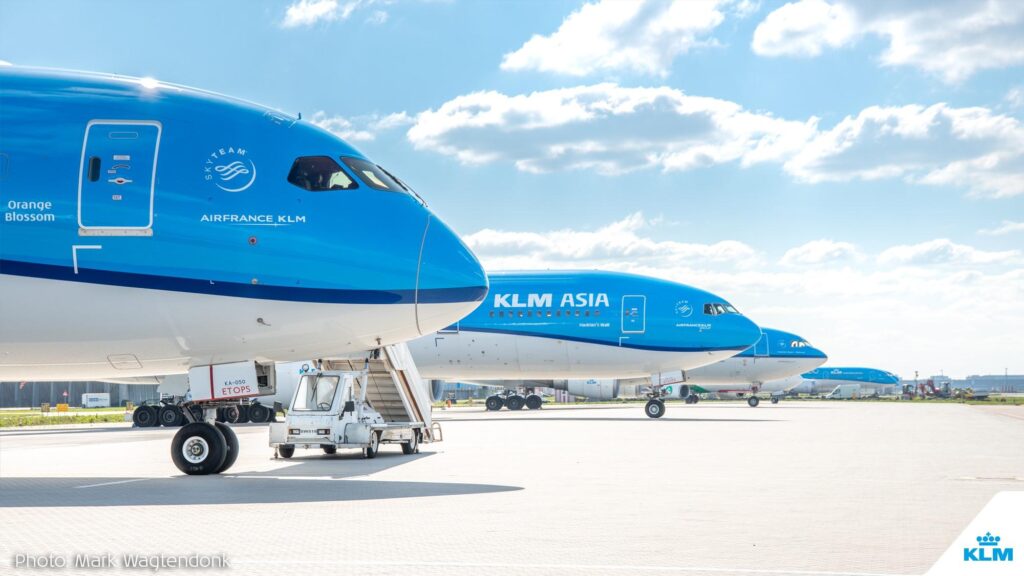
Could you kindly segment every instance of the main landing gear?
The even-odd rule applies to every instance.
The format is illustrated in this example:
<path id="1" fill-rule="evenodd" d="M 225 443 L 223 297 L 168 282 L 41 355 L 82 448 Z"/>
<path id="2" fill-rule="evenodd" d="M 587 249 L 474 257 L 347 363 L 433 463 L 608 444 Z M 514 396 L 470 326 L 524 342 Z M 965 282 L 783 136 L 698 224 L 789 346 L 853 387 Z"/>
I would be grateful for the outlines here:
<path id="1" fill-rule="evenodd" d="M 507 390 L 507 391 L 489 396 L 485 402 L 485 406 L 488 411 L 498 411 L 505 407 L 514 411 L 522 410 L 524 407 L 531 410 L 536 410 L 541 408 L 543 404 L 543 400 L 541 396 L 533 392 L 529 392 L 524 396 L 515 391 Z"/>
<path id="2" fill-rule="evenodd" d="M 760 401 L 758 397 L 753 395 L 748 398 L 747 402 L 750 407 L 756 407 L 758 406 Z"/>
<path id="3" fill-rule="evenodd" d="M 177 468 L 186 474 L 193 475 L 204 475 L 224 472 L 232 466 L 237 459 L 239 451 L 239 440 L 227 423 L 216 421 L 217 408 L 213 407 L 201 407 L 202 418 L 196 418 L 195 411 L 191 405 L 188 410 L 180 411 L 182 418 L 189 420 L 174 436 L 171 446 L 171 457 Z"/>
<path id="4" fill-rule="evenodd" d="M 645 404 L 645 414 L 650 418 L 659 418 L 665 414 L 665 402 L 659 398 L 652 398 Z"/>

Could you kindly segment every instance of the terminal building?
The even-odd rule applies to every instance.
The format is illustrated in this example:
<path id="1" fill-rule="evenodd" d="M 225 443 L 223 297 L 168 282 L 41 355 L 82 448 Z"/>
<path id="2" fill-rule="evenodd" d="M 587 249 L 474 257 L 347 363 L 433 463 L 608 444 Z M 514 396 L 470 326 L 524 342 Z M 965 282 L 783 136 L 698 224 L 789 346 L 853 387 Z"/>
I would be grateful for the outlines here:
<path id="1" fill-rule="evenodd" d="M 19 408 L 38 407 L 43 403 L 55 404 L 66 403 L 73 407 L 81 406 L 83 393 L 109 393 L 111 406 L 123 406 L 130 402 L 136 406 L 145 401 L 154 401 L 160 398 L 157 384 L 115 384 L 103 382 L 86 382 L 82 381 L 64 382 L 4 382 L 0 383 L 0 408 Z"/>

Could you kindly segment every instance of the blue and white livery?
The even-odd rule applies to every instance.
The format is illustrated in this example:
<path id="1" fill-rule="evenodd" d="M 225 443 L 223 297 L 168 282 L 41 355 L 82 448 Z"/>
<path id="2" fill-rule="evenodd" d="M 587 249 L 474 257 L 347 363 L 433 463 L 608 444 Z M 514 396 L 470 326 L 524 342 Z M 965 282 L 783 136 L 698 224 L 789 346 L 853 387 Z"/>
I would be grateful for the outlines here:
<path id="1" fill-rule="evenodd" d="M 787 391 L 793 393 L 820 394 L 828 394 L 840 386 L 848 386 L 855 385 L 857 394 L 862 396 L 882 394 L 889 390 L 894 390 L 901 380 L 898 376 L 890 372 L 874 368 L 856 367 L 821 367 L 800 375 L 800 382 L 790 386 Z"/>
<path id="2" fill-rule="evenodd" d="M 238 456 L 232 431 L 213 424 L 214 405 L 272 391 L 273 361 L 323 358 L 408 340 L 448 325 L 474 309 L 487 293 L 487 278 L 474 255 L 410 188 L 337 137 L 285 113 L 206 92 L 144 79 L 2 66 L 0 76 L 0 380 L 126 379 L 188 373 L 197 412 L 185 411 L 190 422 L 175 436 L 171 453 L 180 470 L 190 474 L 221 472 Z"/>
<path id="3" fill-rule="evenodd" d="M 499 272 L 489 274 L 491 290 L 484 304 L 457 323 L 439 332 L 408 343 L 422 377 L 431 379 L 494 383 L 514 387 L 565 385 L 565 379 L 651 378 L 656 374 L 688 370 L 728 358 L 748 348 L 762 335 L 759 328 L 720 296 L 682 284 L 637 275 L 596 271 L 550 271 L 546 272 Z M 540 398 L 514 397 L 509 399 L 509 408 L 539 407 Z M 658 400 L 659 415 L 665 408 Z"/>
<path id="4" fill-rule="evenodd" d="M 771 401 L 777 404 L 780 394 L 767 383 L 802 373 L 818 367 L 827 361 L 827 355 L 799 335 L 771 328 L 762 328 L 761 338 L 754 345 L 737 355 L 710 365 L 686 371 L 685 376 L 686 386 L 675 386 L 668 390 L 671 397 L 683 397 L 690 403 L 696 403 L 700 393 L 713 393 L 727 397 L 747 398 L 749 406 L 755 407 L 759 404 L 758 393 L 771 393 Z M 680 396 L 687 391 L 688 396 Z"/>

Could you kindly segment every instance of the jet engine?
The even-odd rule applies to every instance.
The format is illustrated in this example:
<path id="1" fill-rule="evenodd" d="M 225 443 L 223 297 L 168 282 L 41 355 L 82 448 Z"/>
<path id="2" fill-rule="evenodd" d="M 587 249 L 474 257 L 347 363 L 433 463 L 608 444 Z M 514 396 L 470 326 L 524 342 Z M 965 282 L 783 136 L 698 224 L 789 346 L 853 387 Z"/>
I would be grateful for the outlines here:
<path id="1" fill-rule="evenodd" d="M 555 381 L 552 386 L 556 389 L 565 390 L 573 395 L 580 396 L 595 400 L 609 400 L 617 398 L 619 393 L 619 384 L 618 380 L 612 379 L 588 379 L 580 380 Z"/>

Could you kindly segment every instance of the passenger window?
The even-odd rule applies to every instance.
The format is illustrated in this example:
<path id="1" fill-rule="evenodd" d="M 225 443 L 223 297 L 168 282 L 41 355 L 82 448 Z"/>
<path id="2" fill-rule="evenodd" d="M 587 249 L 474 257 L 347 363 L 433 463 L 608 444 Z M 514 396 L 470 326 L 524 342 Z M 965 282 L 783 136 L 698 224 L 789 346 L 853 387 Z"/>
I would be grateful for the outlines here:
<path id="1" fill-rule="evenodd" d="M 309 191 L 349 190 L 357 188 L 358 184 L 331 158 L 326 156 L 310 156 L 297 158 L 294 162 L 288 176 L 288 181 L 294 185 Z"/>
<path id="2" fill-rule="evenodd" d="M 399 191 L 397 192 L 405 191 L 405 187 L 400 184 L 393 179 L 384 171 L 374 164 L 368 161 L 351 157 L 341 157 L 342 162 L 370 187 L 378 190 Z"/>

